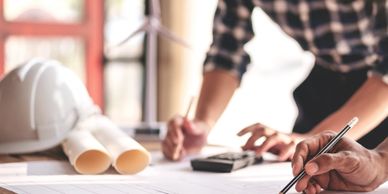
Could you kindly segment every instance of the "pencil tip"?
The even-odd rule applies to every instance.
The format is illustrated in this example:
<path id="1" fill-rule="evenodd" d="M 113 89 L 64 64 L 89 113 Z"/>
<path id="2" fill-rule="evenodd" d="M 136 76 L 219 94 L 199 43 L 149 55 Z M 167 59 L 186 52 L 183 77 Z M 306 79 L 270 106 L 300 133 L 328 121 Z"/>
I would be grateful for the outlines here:
<path id="1" fill-rule="evenodd" d="M 349 127 L 353 127 L 358 121 L 359 120 L 358 117 L 355 117 L 348 123 Z"/>

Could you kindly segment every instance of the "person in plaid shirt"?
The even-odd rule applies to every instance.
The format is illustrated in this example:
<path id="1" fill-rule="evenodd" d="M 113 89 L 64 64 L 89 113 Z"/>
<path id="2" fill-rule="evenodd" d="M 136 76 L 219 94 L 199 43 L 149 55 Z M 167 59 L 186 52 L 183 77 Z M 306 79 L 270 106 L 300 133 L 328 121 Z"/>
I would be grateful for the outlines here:
<path id="1" fill-rule="evenodd" d="M 257 123 L 240 131 L 239 136 L 251 132 L 251 136 L 242 149 L 253 150 L 259 155 L 265 152 L 271 152 L 278 155 L 281 161 L 288 160 L 292 157 L 297 143 L 306 138 L 325 130 L 340 130 L 343 124 L 356 115 L 361 121 L 347 135 L 369 149 L 375 147 L 387 137 L 388 123 L 387 117 L 388 109 L 388 4 L 387 0 L 325 0 L 219 0 L 215 14 L 213 32 L 213 40 L 204 63 L 204 77 L 195 118 L 191 120 L 178 116 L 169 120 L 167 136 L 162 143 L 162 150 L 166 158 L 173 160 L 179 160 L 188 153 L 198 152 L 205 144 L 208 133 L 225 108 L 245 72 L 250 61 L 249 55 L 245 52 L 243 47 L 254 35 L 251 20 L 252 11 L 256 7 L 262 8 L 284 31 L 298 42 L 304 50 L 308 50 L 314 54 L 316 59 L 314 67 L 307 79 L 294 91 L 294 97 L 299 109 L 299 114 L 291 134 L 281 133 L 262 124 Z M 259 137 L 266 137 L 265 141 L 259 146 L 254 144 Z"/>

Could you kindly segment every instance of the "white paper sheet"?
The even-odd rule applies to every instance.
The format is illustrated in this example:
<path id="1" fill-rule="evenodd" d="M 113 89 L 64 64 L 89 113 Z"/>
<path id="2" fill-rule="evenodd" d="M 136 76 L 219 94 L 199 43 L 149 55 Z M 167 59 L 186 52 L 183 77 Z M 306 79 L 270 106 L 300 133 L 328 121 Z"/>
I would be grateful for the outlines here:
<path id="1" fill-rule="evenodd" d="M 18 163 L 0 164 L 0 186 L 18 193 L 46 194 L 50 193 L 107 193 L 111 194 L 134 193 L 171 193 L 198 194 L 230 193 L 265 194 L 278 193 L 282 188 L 292 178 L 291 173 L 290 163 L 269 163 L 261 164 L 242 169 L 231 173 L 213 173 L 192 171 L 188 160 L 180 162 L 168 162 L 162 158 L 160 153 L 153 154 L 154 161 L 152 165 L 136 175 L 120 175 L 112 169 L 108 171 L 103 175 L 78 175 L 73 169 L 68 162 L 51 161 Z M 388 194 L 388 184 L 385 184 L 372 194 Z M 288 194 L 295 194 L 294 188 Z M 333 192 L 325 192 L 325 194 L 337 194 Z"/>

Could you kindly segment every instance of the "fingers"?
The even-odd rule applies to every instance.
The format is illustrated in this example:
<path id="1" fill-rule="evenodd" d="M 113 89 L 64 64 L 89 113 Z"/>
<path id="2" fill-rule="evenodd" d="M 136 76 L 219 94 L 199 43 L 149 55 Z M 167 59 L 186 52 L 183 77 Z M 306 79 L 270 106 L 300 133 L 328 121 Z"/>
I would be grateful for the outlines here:
<path id="1" fill-rule="evenodd" d="M 280 141 L 279 137 L 276 135 L 272 135 L 266 139 L 261 145 L 256 147 L 254 150 L 255 151 L 257 155 L 261 155 L 262 153 L 266 152 L 273 147 L 279 143 Z"/>
<path id="2" fill-rule="evenodd" d="M 174 160 L 178 160 L 182 158 L 183 145 L 182 143 L 176 144 L 170 143 L 172 142 L 168 139 L 166 139 L 166 140 L 162 142 L 162 151 L 164 155 L 167 159 Z"/>
<path id="3" fill-rule="evenodd" d="M 359 168 L 360 164 L 360 159 L 353 152 L 347 151 L 340 151 L 342 152 L 334 153 L 329 153 L 323 154 L 315 158 L 308 162 L 305 166 L 306 173 L 312 176 L 314 175 L 318 175 L 326 173 L 330 171 L 331 170 L 335 170 L 341 173 L 344 173 L 349 174 L 353 172 Z"/>
<path id="4" fill-rule="evenodd" d="M 307 157 L 309 154 L 309 147 L 307 143 L 305 142 L 308 140 L 304 140 L 306 141 L 303 141 L 296 146 L 295 152 L 293 156 L 292 163 L 292 168 L 294 176 L 295 176 L 303 169 L 304 163 L 307 159 Z"/>
<path id="5" fill-rule="evenodd" d="M 246 134 L 247 133 L 251 133 L 251 137 L 248 139 L 246 143 L 243 147 L 243 149 L 253 149 L 255 146 L 255 142 L 261 137 L 265 136 L 267 137 L 275 133 L 276 131 L 269 128 L 264 125 L 260 124 L 261 123 L 256 123 L 256 124 L 249 126 L 241 130 L 237 135 L 241 136 Z"/>
<path id="6" fill-rule="evenodd" d="M 162 143 L 162 151 L 166 158 L 170 159 L 171 160 L 176 160 L 180 159 L 182 155 L 184 136 L 182 129 L 183 122 L 182 117 L 176 116 L 178 117 L 176 117 L 169 121 L 167 134 L 165 138 Z"/>
<path id="7" fill-rule="evenodd" d="M 331 138 L 335 136 L 335 133 L 333 132 L 328 131 L 328 132 L 321 133 L 320 135 L 316 135 L 301 142 L 296 146 L 295 152 L 293 156 L 292 162 L 293 174 L 296 175 L 303 169 L 303 167 L 307 160 L 313 156 L 315 156 L 318 152 Z"/>
<path id="8" fill-rule="evenodd" d="M 332 132 L 325 132 L 305 140 L 297 145 L 292 161 L 293 174 L 296 175 L 304 168 L 307 175 L 298 181 L 295 187 L 297 191 L 303 191 L 306 193 L 319 193 L 322 188 L 326 189 L 331 188 L 335 185 L 335 188 L 343 188 L 347 187 L 345 180 L 346 178 L 350 180 L 358 180 L 361 175 L 361 163 L 364 161 L 361 155 L 353 150 L 361 150 L 359 144 L 354 143 L 345 137 L 341 139 L 335 147 L 331 151 L 334 153 L 326 153 L 316 156 L 317 152 L 329 142 L 336 134 Z M 341 175 L 339 180 L 338 175 L 339 173 Z M 312 184 L 312 179 L 314 180 Z"/>
<path id="9" fill-rule="evenodd" d="M 328 188 L 330 181 L 331 177 L 326 174 L 321 174 L 323 175 L 318 175 L 314 176 L 314 179 L 318 185 L 319 185 L 320 189 L 326 189 L 324 190 L 328 189 Z"/>
<path id="10" fill-rule="evenodd" d="M 310 181 L 307 187 L 304 191 L 304 193 L 309 194 L 316 194 L 320 192 L 322 188 L 321 188 L 319 184 L 318 184 L 312 179 L 310 179 Z"/>
<path id="11" fill-rule="evenodd" d="M 316 193 L 320 193 L 322 189 L 321 185 L 317 183 L 313 184 L 315 187 Z"/>
<path id="12" fill-rule="evenodd" d="M 278 158 L 279 161 L 285 161 L 292 158 L 293 154 L 295 150 L 296 143 L 293 141 L 292 141 L 284 147 L 280 152 Z"/>
<path id="13" fill-rule="evenodd" d="M 295 187 L 295 189 L 299 192 L 303 191 L 303 193 L 312 194 L 319 193 L 322 189 L 322 188 L 315 180 L 315 179 L 308 175 L 306 175 L 299 181 L 297 183 Z"/>
<path id="14" fill-rule="evenodd" d="M 197 126 L 192 122 L 188 119 L 187 118 L 183 118 L 183 122 L 181 127 L 184 133 L 192 135 L 199 135 L 204 133 L 204 129 Z"/>
<path id="15" fill-rule="evenodd" d="M 240 136 L 245 135 L 247 133 L 255 133 L 262 134 L 259 136 L 267 136 L 272 135 L 275 131 L 271 129 L 270 129 L 264 125 L 260 124 L 261 123 L 256 123 L 241 130 L 237 135 Z"/>
<path id="16" fill-rule="evenodd" d="M 261 155 L 262 153 L 270 151 L 275 154 L 279 155 L 278 160 L 280 161 L 284 161 L 292 157 L 295 147 L 295 142 L 292 137 L 286 134 L 280 133 L 275 130 L 269 128 L 259 123 L 255 124 L 247 127 L 241 130 L 237 135 L 241 136 L 247 133 L 251 133 L 250 137 L 242 148 L 245 150 L 249 149 L 255 151 L 257 155 Z M 266 139 L 260 146 L 256 146 L 255 143 L 260 137 L 266 137 Z"/>
<path id="17" fill-rule="evenodd" d="M 357 157 L 351 154 L 351 152 L 346 151 L 342 151 L 342 152 L 331 154 L 326 153 L 319 156 L 313 159 L 306 164 L 304 168 L 307 174 L 302 179 L 298 181 L 295 187 L 297 191 L 304 191 L 307 193 L 317 193 L 323 188 L 328 188 L 330 176 L 325 174 L 332 170 L 335 170 L 340 173 L 344 173 L 349 174 L 356 171 L 359 166 L 359 161 Z M 311 183 L 318 184 L 316 185 L 311 185 Z"/>
<path id="18" fill-rule="evenodd" d="M 305 194 L 316 194 L 317 193 L 315 189 L 315 186 L 313 184 L 309 183 L 307 187 L 304 191 Z"/>
<path id="19" fill-rule="evenodd" d="M 282 158 L 283 157 L 287 158 L 286 159 L 291 156 L 294 148 L 294 147 L 292 143 L 292 138 L 289 136 L 285 134 L 280 134 L 282 133 L 275 132 L 275 133 L 271 135 L 259 146 L 258 146 L 254 149 L 257 155 L 258 154 L 259 155 L 270 150 L 270 149 L 276 147 L 274 146 L 278 146 L 279 148 L 279 154 L 283 154 Z"/>
<path id="20" fill-rule="evenodd" d="M 292 168 L 292 172 L 295 177 L 300 171 L 302 171 L 303 165 L 303 160 L 302 156 L 298 155 L 297 156 L 295 152 L 292 159 L 292 164 L 291 162 Z"/>
<path id="21" fill-rule="evenodd" d="M 164 155 L 167 159 L 174 160 L 178 160 L 182 158 L 182 154 L 183 148 L 182 144 L 175 145 L 171 143 L 172 142 L 167 139 L 166 140 L 162 142 L 162 151 Z"/>
<path id="22" fill-rule="evenodd" d="M 298 181 L 295 186 L 295 189 L 299 192 L 306 190 L 306 188 L 307 188 L 311 178 L 311 176 L 307 175 L 306 175 Z"/>
<path id="23" fill-rule="evenodd" d="M 255 146 L 255 142 L 260 138 L 260 134 L 258 133 L 253 133 L 249 139 L 248 139 L 246 143 L 242 148 L 245 150 L 249 149 L 253 149 Z"/>

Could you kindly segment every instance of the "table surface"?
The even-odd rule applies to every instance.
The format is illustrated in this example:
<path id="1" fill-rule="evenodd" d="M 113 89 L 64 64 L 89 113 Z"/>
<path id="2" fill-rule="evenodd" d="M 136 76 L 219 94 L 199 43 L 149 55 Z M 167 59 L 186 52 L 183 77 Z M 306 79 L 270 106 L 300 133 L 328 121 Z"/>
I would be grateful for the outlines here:
<path id="1" fill-rule="evenodd" d="M 230 150 L 228 148 L 216 147 L 208 147 L 199 155 L 190 157 L 180 162 L 172 162 L 165 160 L 160 151 L 152 151 L 152 163 L 143 171 L 135 175 L 120 175 L 111 168 L 102 175 L 80 175 L 75 172 L 63 153 L 59 147 L 48 151 L 34 154 L 1 156 L 0 173 L 0 193 L 33 193 L 41 194 L 50 193 L 108 193 L 112 194 L 133 193 L 205 193 L 278 193 L 292 178 L 290 162 L 271 162 L 267 160 L 266 162 L 229 173 L 215 173 L 192 171 L 190 164 L 190 158 L 201 157 Z M 388 181 L 372 194 L 388 194 Z M 338 194 L 344 192 L 331 192 L 325 191 L 324 194 Z M 297 193 L 292 188 L 288 194 Z"/>

